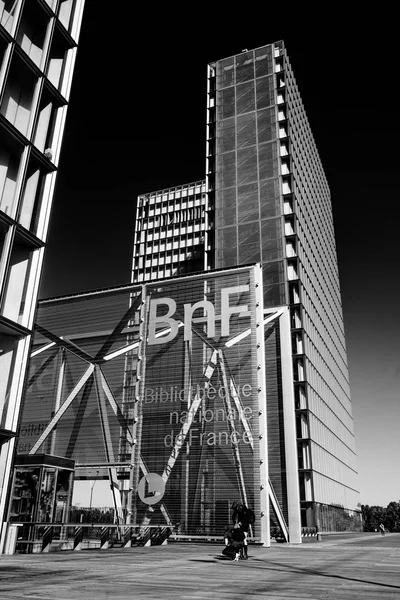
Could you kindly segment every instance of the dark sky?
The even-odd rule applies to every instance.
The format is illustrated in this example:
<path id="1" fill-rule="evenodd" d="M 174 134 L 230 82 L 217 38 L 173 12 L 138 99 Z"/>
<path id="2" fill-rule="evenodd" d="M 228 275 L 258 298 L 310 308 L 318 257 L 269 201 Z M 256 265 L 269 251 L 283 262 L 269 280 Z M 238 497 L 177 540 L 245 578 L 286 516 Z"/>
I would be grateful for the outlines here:
<path id="1" fill-rule="evenodd" d="M 400 357 L 398 299 L 400 289 L 397 259 L 399 205 L 397 184 L 398 166 L 398 99 L 395 74 L 397 70 L 394 24 L 377 14 L 357 15 L 310 11 L 293 12 L 289 6 L 259 9 L 253 5 L 227 5 L 226 15 L 202 4 L 160 11 L 155 5 L 122 18 L 117 8 L 131 3 L 114 4 L 100 0 L 87 0 L 84 16 L 51 221 L 40 294 L 41 298 L 119 285 L 130 281 L 136 195 L 204 178 L 205 162 L 206 69 L 208 62 L 283 39 L 285 43 L 331 189 L 334 214 L 361 479 L 362 502 L 383 504 L 399 499 L 399 476 L 400 434 Z"/>

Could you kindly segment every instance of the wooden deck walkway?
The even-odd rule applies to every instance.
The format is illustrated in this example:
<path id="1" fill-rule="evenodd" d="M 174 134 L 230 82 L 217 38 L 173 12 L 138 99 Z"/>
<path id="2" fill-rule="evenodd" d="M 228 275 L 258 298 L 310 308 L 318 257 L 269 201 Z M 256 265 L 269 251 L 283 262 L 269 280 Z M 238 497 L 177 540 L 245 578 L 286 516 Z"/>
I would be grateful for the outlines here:
<path id="1" fill-rule="evenodd" d="M 163 546 L 98 551 L 66 552 L 49 554 L 0 556 L 0 598 L 8 600 L 123 600 L 127 599 L 188 600 L 251 600 L 263 598 L 271 600 L 373 600 L 400 599 L 400 534 L 390 534 L 382 538 L 376 533 L 344 537 L 329 536 L 318 543 L 307 543 L 297 546 L 286 544 L 273 544 L 270 548 L 250 547 L 248 561 L 233 562 L 221 555 L 222 546 L 203 543 L 173 543 Z"/>

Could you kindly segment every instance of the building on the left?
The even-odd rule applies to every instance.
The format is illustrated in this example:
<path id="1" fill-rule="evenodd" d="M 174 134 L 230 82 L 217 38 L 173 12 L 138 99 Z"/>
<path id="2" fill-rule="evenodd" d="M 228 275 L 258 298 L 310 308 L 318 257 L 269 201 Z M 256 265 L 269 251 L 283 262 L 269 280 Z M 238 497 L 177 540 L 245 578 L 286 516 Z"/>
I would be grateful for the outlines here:
<path id="1" fill-rule="evenodd" d="M 57 173 L 85 0 L 0 0 L 0 531 L 4 522 L 4 515 L 18 423 L 24 378 L 46 242 L 47 233 Z"/>

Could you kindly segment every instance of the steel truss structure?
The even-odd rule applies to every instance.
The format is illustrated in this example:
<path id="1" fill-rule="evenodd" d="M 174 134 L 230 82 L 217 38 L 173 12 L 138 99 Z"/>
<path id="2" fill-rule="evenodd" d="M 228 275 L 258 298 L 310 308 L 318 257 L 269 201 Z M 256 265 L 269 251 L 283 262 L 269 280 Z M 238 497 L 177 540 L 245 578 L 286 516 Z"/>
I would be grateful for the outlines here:
<path id="1" fill-rule="evenodd" d="M 105 461 L 99 462 L 77 463 L 77 469 L 106 468 L 111 489 L 117 524 L 123 526 L 131 523 L 136 514 L 132 508 L 135 504 L 137 485 L 140 476 L 148 479 L 150 472 L 141 452 L 141 423 L 143 419 L 140 395 L 143 391 L 143 379 L 145 372 L 141 359 L 146 341 L 146 310 L 148 315 L 148 304 L 144 285 L 140 294 L 131 294 L 130 307 L 96 353 L 90 353 L 67 337 L 59 336 L 37 323 L 34 328 L 47 342 L 32 352 L 32 358 L 53 347 L 54 351 L 42 365 L 42 371 L 56 353 L 60 353 L 56 398 L 54 405 L 54 415 L 28 454 L 36 454 L 46 441 L 51 440 L 51 449 L 55 447 L 57 425 L 81 393 L 77 411 L 71 428 L 68 452 L 72 454 L 84 417 L 89 393 L 94 390 L 96 398 Z M 261 537 L 264 544 L 269 546 L 269 506 L 273 511 L 286 540 L 301 542 L 295 442 L 293 396 L 291 366 L 281 379 L 288 382 L 288 374 L 291 380 L 284 390 L 284 404 L 287 464 L 286 475 L 289 494 L 293 495 L 289 503 L 290 530 L 268 474 L 267 427 L 261 427 L 258 443 L 265 445 L 260 449 L 261 491 L 261 517 L 267 517 L 263 522 Z M 248 439 L 251 451 L 254 455 L 254 444 L 253 433 L 244 412 L 236 381 L 229 368 L 225 353 L 252 333 L 249 327 L 225 340 L 220 344 L 205 337 L 203 328 L 191 323 L 192 334 L 202 343 L 208 357 L 203 365 L 202 378 L 202 389 L 207 389 L 214 374 L 221 378 L 224 389 L 230 391 L 223 399 L 231 442 L 231 448 L 241 500 L 248 503 L 240 446 L 237 440 L 237 425 L 233 416 L 235 410 L 240 417 L 239 423 Z M 138 362 L 133 420 L 129 420 L 115 397 L 103 369 L 104 364 L 124 355 L 127 360 L 136 355 Z M 181 427 L 161 475 L 163 482 L 167 484 L 182 451 L 190 454 L 190 446 L 186 442 L 191 428 L 202 405 L 201 393 L 191 394 L 193 375 L 190 367 L 186 375 L 189 382 L 188 391 L 185 401 L 188 407 L 187 416 Z M 263 310 L 263 327 L 259 327 L 257 347 L 263 352 L 264 327 L 276 320 L 281 320 L 282 369 L 288 369 L 288 361 L 284 358 L 285 348 L 290 358 L 290 336 L 285 338 L 290 330 L 285 331 L 284 322 L 289 319 L 287 307 Z M 79 379 L 62 403 L 62 393 L 67 354 L 72 354 L 85 364 L 85 368 Z M 131 452 L 131 460 L 123 462 L 116 459 L 108 415 L 109 409 L 119 423 L 121 435 Z M 139 312 L 141 318 L 139 332 L 127 334 L 125 344 L 115 349 L 115 340 L 128 330 L 132 331 L 133 317 Z M 267 422 L 265 394 L 260 396 L 259 415 L 263 423 Z M 259 391 L 265 388 L 265 375 L 262 359 L 258 365 Z M 161 501 L 159 506 L 166 525 L 173 525 L 167 506 Z M 149 525 L 152 509 L 150 505 L 141 520 L 143 528 Z M 119 477 L 120 470 L 129 471 L 129 488 Z M 156 337 L 168 335 L 170 328 L 164 327 L 157 332 Z M 38 371 L 28 382 L 28 390 L 38 376 Z M 185 340 L 186 352 L 190 352 L 190 342 Z M 257 303 L 262 305 L 261 293 Z M 182 320 L 177 327 L 183 326 Z"/>

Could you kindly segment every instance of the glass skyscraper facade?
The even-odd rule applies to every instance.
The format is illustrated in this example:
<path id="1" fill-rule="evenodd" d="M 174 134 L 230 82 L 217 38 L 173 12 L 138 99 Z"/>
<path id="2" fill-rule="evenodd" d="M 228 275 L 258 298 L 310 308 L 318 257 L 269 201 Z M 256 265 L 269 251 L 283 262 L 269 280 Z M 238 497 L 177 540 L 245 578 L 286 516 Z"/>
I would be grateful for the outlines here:
<path id="1" fill-rule="evenodd" d="M 208 235 L 214 249 L 212 266 L 219 267 L 258 261 L 263 264 L 264 307 L 286 305 L 290 307 L 292 353 L 297 431 L 299 482 L 303 524 L 314 524 L 326 530 L 335 519 L 335 508 L 357 509 L 358 500 L 355 444 L 334 229 L 329 188 L 284 44 L 278 42 L 209 64 L 208 72 L 207 141 L 207 212 L 214 215 L 214 230 Z"/>
<path id="2" fill-rule="evenodd" d="M 318 526 L 323 530 L 335 529 L 344 508 L 350 520 L 355 519 L 359 496 L 357 483 L 356 454 L 333 219 L 329 187 L 284 44 L 280 41 L 208 64 L 206 166 L 204 216 L 199 226 L 204 244 L 198 248 L 197 260 L 202 255 L 204 269 L 225 268 L 259 262 L 263 265 L 264 308 L 289 307 L 292 378 L 296 431 L 297 463 L 302 526 Z M 267 370 L 269 413 L 269 435 L 270 457 L 276 456 L 275 488 L 279 491 L 283 512 L 287 511 L 288 494 L 278 481 L 286 470 L 285 453 L 281 451 L 285 436 L 285 427 L 279 418 L 273 419 L 282 409 L 281 380 L 274 378 L 274 369 Z M 159 257 L 150 244 L 138 247 L 141 240 L 167 235 L 155 221 L 143 223 L 142 195 L 138 200 L 132 281 L 136 282 L 162 274 L 157 268 Z M 279 325 L 277 321 L 268 325 L 272 333 L 279 339 Z M 174 189 L 161 191 L 165 198 L 174 196 Z M 184 224 L 176 213 L 175 230 Z M 160 203 L 160 220 L 168 209 Z"/>
<path id="3" fill-rule="evenodd" d="M 84 5 L 84 0 L 0 0 L 0 7 L 0 529 L 3 523 L 7 491 L 17 429 L 23 384 L 48 226 L 72 79 Z"/>

